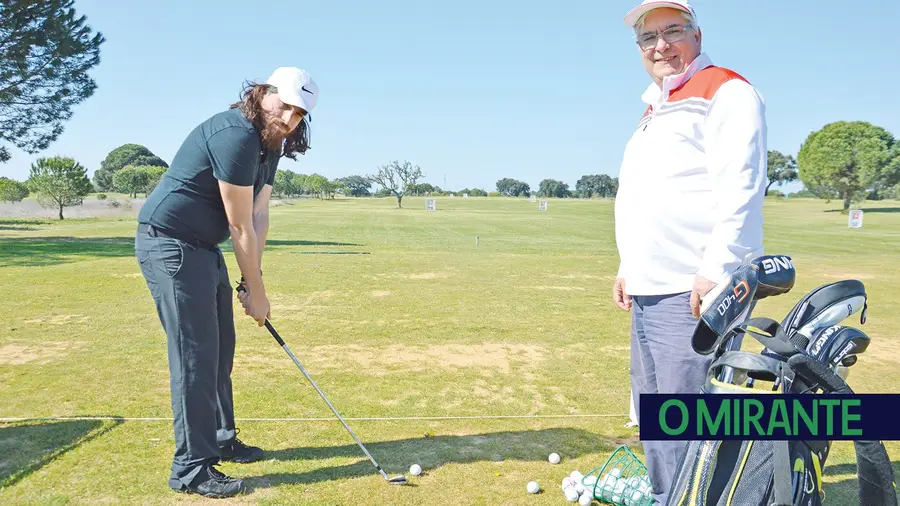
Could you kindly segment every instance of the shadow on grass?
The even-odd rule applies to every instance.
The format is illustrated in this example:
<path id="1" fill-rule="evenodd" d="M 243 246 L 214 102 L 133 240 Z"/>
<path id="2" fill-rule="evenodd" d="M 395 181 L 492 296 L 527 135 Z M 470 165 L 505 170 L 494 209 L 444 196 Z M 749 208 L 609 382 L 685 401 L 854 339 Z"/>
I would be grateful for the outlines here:
<path id="1" fill-rule="evenodd" d="M 852 209 L 857 209 L 861 210 L 865 213 L 900 213 L 900 207 L 877 207 L 873 208 L 857 207 L 851 206 Z M 839 209 L 829 209 L 824 212 L 831 213 L 841 213 L 846 214 L 848 213 L 841 208 Z"/>
<path id="2" fill-rule="evenodd" d="M 0 489 L 14 485 L 76 447 L 99 437 L 121 424 L 123 420 L 114 417 L 110 420 L 65 420 L 59 421 L 7 423 L 0 426 Z"/>
<path id="3" fill-rule="evenodd" d="M 83 238 L 55 236 L 56 237 L 18 237 L 2 238 L 3 246 L 0 250 L 0 267 L 15 266 L 45 266 L 70 262 L 77 257 L 122 257 L 134 255 L 134 238 L 128 237 L 87 237 Z"/>
<path id="4" fill-rule="evenodd" d="M 419 463 L 426 472 L 447 464 L 470 463 L 484 461 L 497 462 L 510 460 L 527 461 L 545 461 L 550 452 L 564 450 L 565 458 L 575 458 L 583 454 L 599 451 L 609 453 L 622 444 L 634 447 L 640 443 L 637 436 L 625 439 L 608 438 L 585 430 L 569 428 L 555 428 L 542 430 L 488 433 L 475 435 L 425 437 L 421 438 L 363 444 L 389 475 L 406 473 L 410 462 Z M 355 443 L 336 447 L 309 447 L 280 450 L 266 452 L 266 460 L 321 460 L 338 457 L 362 457 L 361 461 L 348 465 L 325 468 L 302 474 L 280 473 L 244 478 L 252 488 L 265 488 L 285 484 L 306 484 L 341 479 L 372 476 L 378 472 Z M 598 468 L 604 462 L 598 462 Z"/>
<path id="5" fill-rule="evenodd" d="M 50 220 L 36 218 L 32 219 L 14 218 L 0 218 L 0 225 L 48 225 L 52 223 Z"/>
<path id="6" fill-rule="evenodd" d="M 269 239 L 266 242 L 266 249 L 273 247 L 309 246 L 347 246 L 351 247 L 363 245 L 355 243 L 307 240 L 291 240 Z M 233 252 L 233 245 L 230 239 L 221 244 L 221 250 L 229 252 Z"/>
<path id="7" fill-rule="evenodd" d="M 134 237 L 80 237 L 50 236 L 48 237 L 10 237 L 1 239 L 3 246 L 0 250 L 0 267 L 17 266 L 45 266 L 70 262 L 79 257 L 123 257 L 134 256 Z M 274 239 L 267 241 L 267 247 L 311 246 L 361 246 L 360 244 L 339 242 Z M 221 244 L 223 251 L 233 252 L 231 241 Z"/>
<path id="8" fill-rule="evenodd" d="M 317 241 L 295 240 L 282 240 L 275 239 L 271 240 L 267 240 L 265 245 L 278 246 L 362 246 L 361 244 L 341 242 Z"/>
<path id="9" fill-rule="evenodd" d="M 37 227 L 24 225 L 8 225 L 0 222 L 0 231 L 6 230 L 13 231 L 22 231 L 37 230 Z"/>
<path id="10" fill-rule="evenodd" d="M 837 464 L 832 466 L 828 466 L 826 461 L 826 466 L 823 473 L 826 479 L 830 476 L 836 476 L 851 475 L 851 477 L 832 482 L 824 482 L 823 487 L 825 494 L 826 504 L 860 504 L 859 490 L 860 484 L 857 474 L 857 465 L 855 462 L 846 464 Z M 893 461 L 891 465 L 895 477 L 900 476 L 900 461 Z"/>

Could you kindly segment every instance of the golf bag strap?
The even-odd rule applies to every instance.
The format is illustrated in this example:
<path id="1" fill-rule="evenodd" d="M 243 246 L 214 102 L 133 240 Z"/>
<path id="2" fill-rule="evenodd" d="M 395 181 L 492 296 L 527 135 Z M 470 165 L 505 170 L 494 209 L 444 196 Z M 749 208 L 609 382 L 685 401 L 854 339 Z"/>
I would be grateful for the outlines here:
<path id="1" fill-rule="evenodd" d="M 791 487 L 791 473 L 788 441 L 774 441 L 774 501 L 772 506 L 792 506 Z"/>

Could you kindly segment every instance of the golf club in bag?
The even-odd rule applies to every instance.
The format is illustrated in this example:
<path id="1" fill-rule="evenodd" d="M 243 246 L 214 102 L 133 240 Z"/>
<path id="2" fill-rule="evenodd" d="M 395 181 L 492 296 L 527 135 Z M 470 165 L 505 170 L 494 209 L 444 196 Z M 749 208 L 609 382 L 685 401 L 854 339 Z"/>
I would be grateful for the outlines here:
<path id="1" fill-rule="evenodd" d="M 273 337 L 289 356 L 332 411 L 340 421 L 381 475 L 389 484 L 402 485 L 407 483 L 407 479 L 405 475 L 398 475 L 390 478 L 387 474 L 375 460 L 360 440 L 345 421 L 295 356 L 268 320 L 267 318 L 264 324 Z M 236 289 L 239 293 L 247 290 L 243 285 L 244 280 L 243 276 Z"/>

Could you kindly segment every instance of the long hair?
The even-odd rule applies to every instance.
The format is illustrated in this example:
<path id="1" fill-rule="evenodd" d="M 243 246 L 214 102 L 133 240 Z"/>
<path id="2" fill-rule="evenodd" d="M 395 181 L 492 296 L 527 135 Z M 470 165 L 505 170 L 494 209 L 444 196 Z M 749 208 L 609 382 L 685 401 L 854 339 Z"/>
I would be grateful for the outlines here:
<path id="1" fill-rule="evenodd" d="M 276 91 L 274 87 L 269 85 L 250 82 L 245 85 L 240 95 L 240 100 L 230 105 L 230 109 L 239 108 L 245 116 L 253 125 L 262 136 L 266 130 L 266 120 L 265 113 L 262 107 L 262 101 L 265 96 Z M 310 148 L 310 141 L 309 113 L 307 113 L 295 129 L 288 134 L 283 143 L 280 155 L 296 161 L 297 152 L 302 155 Z"/>

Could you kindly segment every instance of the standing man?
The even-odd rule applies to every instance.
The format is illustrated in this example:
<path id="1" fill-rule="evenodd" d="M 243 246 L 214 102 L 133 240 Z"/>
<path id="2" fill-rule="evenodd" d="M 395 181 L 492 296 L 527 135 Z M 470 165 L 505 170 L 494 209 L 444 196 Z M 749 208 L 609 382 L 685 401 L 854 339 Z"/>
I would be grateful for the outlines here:
<path id="1" fill-rule="evenodd" d="M 246 291 L 239 299 L 246 312 L 262 327 L 271 310 L 262 278 L 261 261 L 268 229 L 268 207 L 279 159 L 284 156 L 294 159 L 308 149 L 308 123 L 306 118 L 317 102 L 319 90 L 305 70 L 285 67 L 276 69 L 265 84 L 249 84 L 238 103 L 200 123 L 186 138 L 157 187 L 151 193 L 139 213 L 135 253 L 167 337 L 171 397 L 176 447 L 169 482 L 171 489 L 213 497 L 231 497 L 245 490 L 242 480 L 226 476 L 213 467 L 220 461 L 249 462 L 262 458 L 262 450 L 239 441 L 234 421 L 231 376 L 235 346 L 233 292 L 220 244 L 230 237 Z"/>
<path id="2" fill-rule="evenodd" d="M 701 298 L 740 266 L 744 259 L 762 254 L 762 213 L 767 157 L 765 107 L 762 97 L 739 73 L 714 65 L 701 48 L 702 36 L 694 9 L 684 0 L 660 1 L 645 0 L 625 16 L 626 26 L 633 28 L 641 61 L 652 81 L 641 96 L 647 107 L 624 151 L 615 206 L 616 239 L 621 263 L 613 289 L 614 304 L 631 313 L 631 384 L 640 423 L 639 395 L 645 393 L 700 393 L 711 359 L 692 350 L 691 337 L 699 319 Z M 686 442 L 643 441 L 643 445 L 654 495 L 663 505 Z"/>

